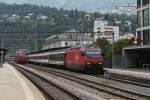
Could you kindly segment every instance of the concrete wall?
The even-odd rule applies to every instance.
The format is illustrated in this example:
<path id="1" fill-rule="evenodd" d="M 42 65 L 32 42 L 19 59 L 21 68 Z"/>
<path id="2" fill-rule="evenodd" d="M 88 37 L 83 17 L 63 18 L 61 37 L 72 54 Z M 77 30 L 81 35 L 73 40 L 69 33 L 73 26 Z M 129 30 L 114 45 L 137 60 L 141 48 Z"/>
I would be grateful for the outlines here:
<path id="1" fill-rule="evenodd" d="M 124 56 L 124 60 L 123 67 L 137 67 L 137 63 L 138 59 L 137 61 L 138 54 L 129 54 L 126 52 Z"/>
<path id="2" fill-rule="evenodd" d="M 123 51 L 123 67 L 140 68 L 143 68 L 143 65 L 146 64 L 150 64 L 150 46 L 134 46 L 136 47 L 132 47 L 124 48 Z"/>

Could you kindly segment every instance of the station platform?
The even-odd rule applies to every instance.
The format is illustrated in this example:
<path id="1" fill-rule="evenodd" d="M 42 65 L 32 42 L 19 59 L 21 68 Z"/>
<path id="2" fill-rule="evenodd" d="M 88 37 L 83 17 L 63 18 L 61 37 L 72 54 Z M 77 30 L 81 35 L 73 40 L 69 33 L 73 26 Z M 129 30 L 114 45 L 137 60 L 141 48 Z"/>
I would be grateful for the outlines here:
<path id="1" fill-rule="evenodd" d="M 37 86 L 33 86 L 35 85 L 30 81 L 18 71 L 12 66 L 7 63 L 3 64 L 3 67 L 0 67 L 0 100 L 45 100 L 44 96 L 42 94 L 36 87 Z"/>
<path id="2" fill-rule="evenodd" d="M 145 71 L 141 69 L 133 69 L 129 68 L 123 69 L 115 68 L 109 69 L 111 68 L 104 68 L 104 70 L 110 73 L 115 74 L 127 76 L 129 76 L 142 79 L 149 80 L 150 80 L 150 71 Z"/>

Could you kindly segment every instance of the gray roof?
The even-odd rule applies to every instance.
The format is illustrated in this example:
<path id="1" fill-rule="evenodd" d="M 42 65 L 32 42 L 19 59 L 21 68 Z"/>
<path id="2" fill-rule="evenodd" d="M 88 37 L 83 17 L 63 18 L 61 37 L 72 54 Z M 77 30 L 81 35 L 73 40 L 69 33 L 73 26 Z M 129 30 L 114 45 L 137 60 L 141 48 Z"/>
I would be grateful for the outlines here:
<path id="1" fill-rule="evenodd" d="M 94 38 L 91 37 L 91 35 L 85 35 L 86 34 L 88 33 L 83 33 L 85 34 L 83 35 L 75 33 L 74 34 L 72 33 L 70 34 L 66 34 L 56 35 L 49 37 L 46 41 L 46 43 L 51 43 L 61 41 L 93 41 Z"/>
<path id="2" fill-rule="evenodd" d="M 150 49 L 150 45 L 144 45 L 140 46 L 134 46 L 126 47 L 123 49 L 127 50 L 140 49 Z"/>

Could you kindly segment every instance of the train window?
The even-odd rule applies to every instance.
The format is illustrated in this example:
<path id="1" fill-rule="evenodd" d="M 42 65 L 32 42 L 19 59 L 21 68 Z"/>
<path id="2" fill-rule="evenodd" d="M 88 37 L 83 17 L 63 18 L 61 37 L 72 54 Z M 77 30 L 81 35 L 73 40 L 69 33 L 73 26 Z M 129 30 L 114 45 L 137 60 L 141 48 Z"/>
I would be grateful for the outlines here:
<path id="1" fill-rule="evenodd" d="M 65 46 L 68 46 L 68 42 L 65 42 Z"/>
<path id="2" fill-rule="evenodd" d="M 90 50 L 86 51 L 86 56 L 89 57 L 100 57 L 101 56 L 101 52 L 98 50 Z"/>
<path id="3" fill-rule="evenodd" d="M 43 59 L 47 59 L 48 57 L 48 55 L 45 55 L 40 57 Z"/>
<path id="4" fill-rule="evenodd" d="M 65 54 L 63 53 L 59 53 L 61 54 L 52 54 L 49 56 L 49 60 L 54 61 L 61 61 L 65 59 Z"/>

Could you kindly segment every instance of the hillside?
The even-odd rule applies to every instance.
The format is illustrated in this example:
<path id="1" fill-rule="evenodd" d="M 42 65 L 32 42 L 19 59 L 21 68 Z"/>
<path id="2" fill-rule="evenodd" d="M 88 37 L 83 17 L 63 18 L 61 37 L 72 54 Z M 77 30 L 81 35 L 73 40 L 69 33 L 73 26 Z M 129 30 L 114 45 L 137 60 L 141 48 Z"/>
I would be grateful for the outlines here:
<path id="1" fill-rule="evenodd" d="M 68 10 L 53 8 L 45 6 L 40 6 L 25 4 L 21 5 L 15 4 L 8 4 L 0 3 L 0 32 L 31 32 L 35 31 L 40 33 L 41 32 L 47 32 L 51 33 L 56 32 L 63 32 L 71 28 L 75 28 L 81 32 L 82 31 L 87 32 L 92 32 L 93 30 L 93 23 L 94 19 L 100 17 L 104 17 L 104 19 L 109 21 L 112 24 L 116 25 L 115 20 L 122 22 L 117 25 L 119 25 L 122 32 L 135 31 L 136 21 L 136 15 L 131 15 L 129 16 L 125 14 L 120 14 L 122 15 L 116 14 L 102 14 L 97 12 L 93 13 L 89 13 L 81 11 L 75 10 Z M 130 21 L 132 25 L 131 26 L 131 27 L 127 25 L 126 21 Z M 82 27 L 83 25 L 83 29 Z"/>
<path id="2" fill-rule="evenodd" d="M 136 1 L 138 0 L 118 0 L 120 1 L 116 0 L 102 0 L 104 1 L 100 0 L 0 0 L 0 2 L 11 4 L 15 3 L 18 4 L 33 4 L 47 6 L 54 6 L 58 8 L 61 8 L 62 7 L 66 9 L 75 9 L 87 11 L 90 12 L 88 11 L 93 11 L 91 12 L 95 11 L 104 10 L 102 11 L 106 10 L 104 11 L 113 10 L 111 9 L 115 7 L 113 6 L 122 5 L 128 5 L 128 3 L 131 5 L 136 5 Z"/>

